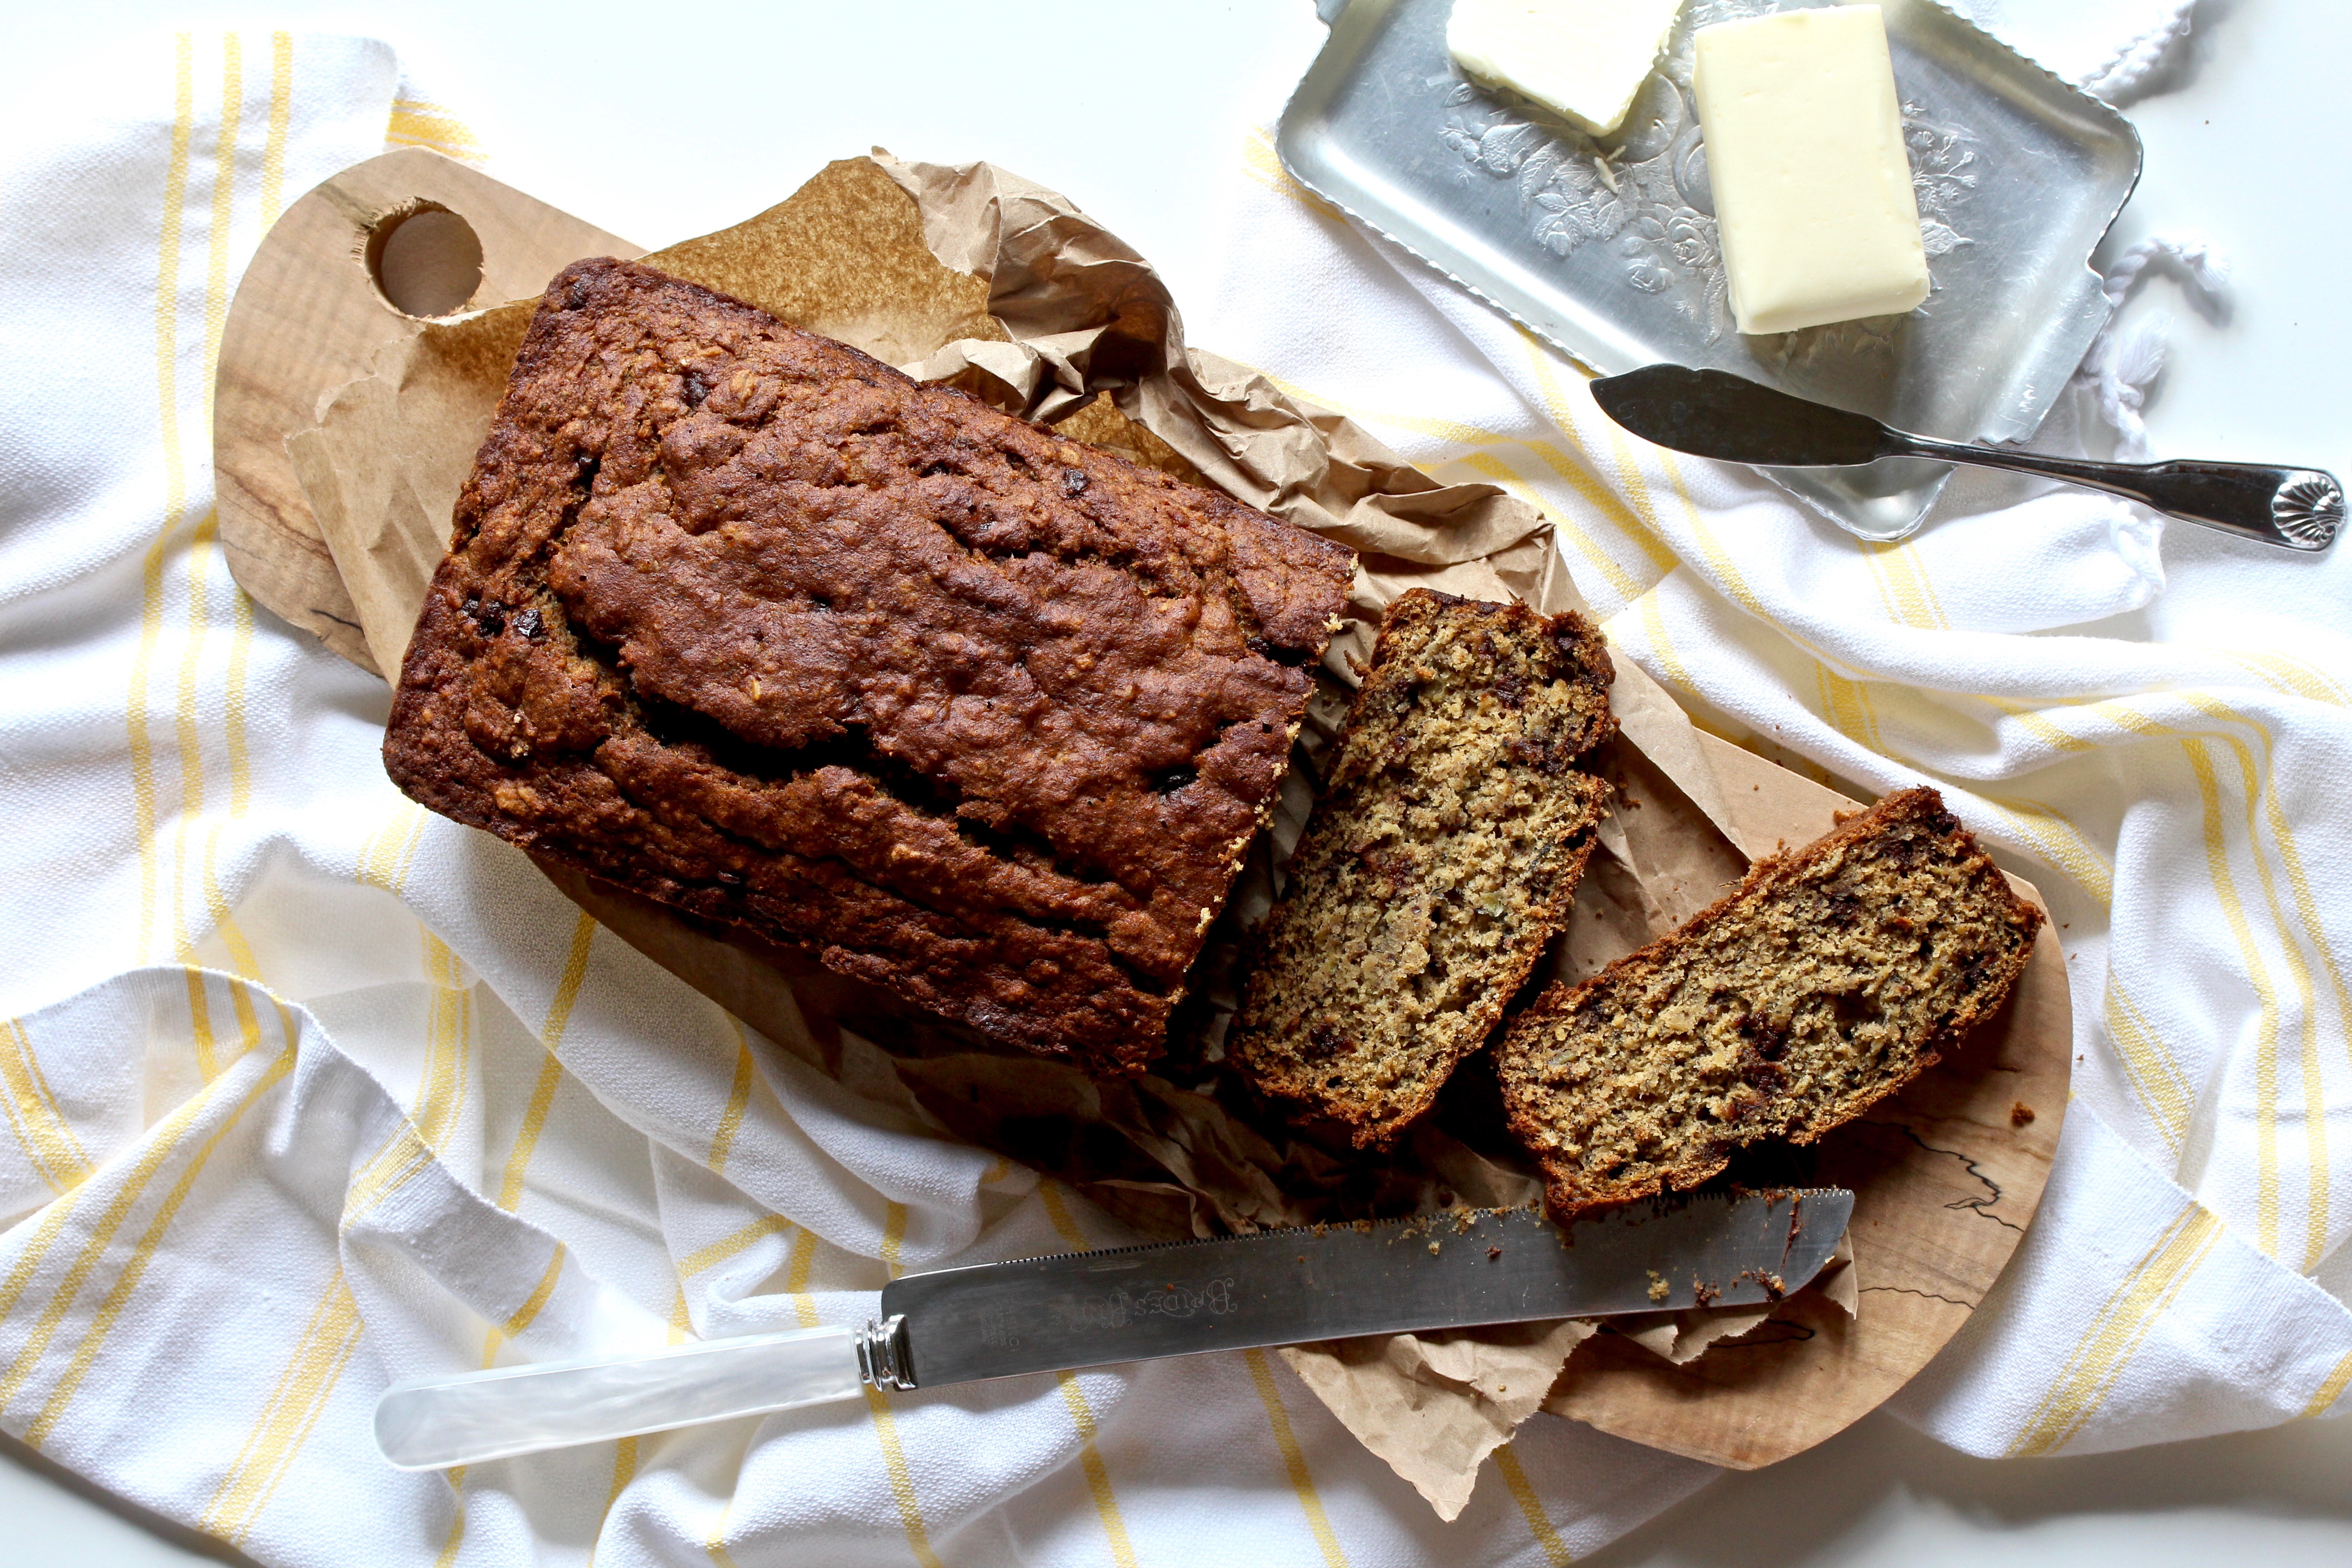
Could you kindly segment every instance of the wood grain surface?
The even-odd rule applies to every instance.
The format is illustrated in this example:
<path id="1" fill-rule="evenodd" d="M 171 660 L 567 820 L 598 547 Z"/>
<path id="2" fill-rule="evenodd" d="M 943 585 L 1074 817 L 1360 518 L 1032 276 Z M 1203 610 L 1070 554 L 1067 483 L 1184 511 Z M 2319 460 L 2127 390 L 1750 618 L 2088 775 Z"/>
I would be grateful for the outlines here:
<path id="1" fill-rule="evenodd" d="M 214 452 L 221 540 L 236 579 L 256 600 L 353 662 L 380 674 L 362 638 L 355 612 L 284 448 L 287 437 L 312 426 L 324 404 L 388 344 L 415 334 L 424 322 L 397 310 L 382 291 L 371 264 L 372 241 L 398 219 L 431 207 L 463 217 L 481 244 L 481 279 L 466 309 L 536 295 L 563 265 L 587 256 L 639 257 L 643 249 L 434 152 L 406 148 L 353 165 L 288 205 L 246 269 L 225 323 L 215 384 Z"/>

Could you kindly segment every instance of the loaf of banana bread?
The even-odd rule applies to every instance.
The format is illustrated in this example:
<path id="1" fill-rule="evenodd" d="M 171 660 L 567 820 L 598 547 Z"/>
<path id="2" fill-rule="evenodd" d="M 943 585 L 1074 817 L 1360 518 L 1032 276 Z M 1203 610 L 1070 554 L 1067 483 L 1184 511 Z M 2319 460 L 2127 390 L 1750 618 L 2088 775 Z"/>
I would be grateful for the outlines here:
<path id="1" fill-rule="evenodd" d="M 1544 1168 L 1549 1207 L 1559 1215 L 1695 1185 L 1725 1168 L 1731 1149 L 1772 1136 L 1807 1143 L 1895 1092 L 1997 1009 L 2028 963 L 2042 913 L 2018 895 L 1932 788 L 1894 794 L 1802 849 L 1758 861 L 1739 886 L 1676 931 L 1617 962 L 1576 987 L 1553 986 L 1506 1030 L 1497 1064 L 1512 1129 Z"/>
<path id="2" fill-rule="evenodd" d="M 1607 696 L 1614 671 L 1598 632 L 1579 614 L 1547 618 L 1519 605 L 1475 602 L 1416 589 L 1398 598 L 1384 617 L 1371 665 L 1340 735 L 1323 795 L 1287 867 L 1288 884 L 1265 929 L 1227 1049 L 1238 1070 L 1262 1091 L 1291 1107 L 1343 1125 L 1358 1147 L 1383 1147 L 1431 1106 L 1458 1061 L 1483 1045 L 1548 942 L 1559 931 L 1590 855 L 1608 786 L 1583 768 L 1588 753 L 1614 730 Z"/>
<path id="3" fill-rule="evenodd" d="M 383 754 L 392 779 L 429 808 L 688 911 L 813 949 L 825 963 L 1000 1039 L 1109 1074 L 1135 1071 L 1160 1051 L 1188 968 L 1269 809 L 1352 567 L 1347 550 L 1218 495 L 1073 442 L 714 292 L 633 263 L 591 259 L 559 274 L 540 305 L 471 477 L 402 670 Z"/>

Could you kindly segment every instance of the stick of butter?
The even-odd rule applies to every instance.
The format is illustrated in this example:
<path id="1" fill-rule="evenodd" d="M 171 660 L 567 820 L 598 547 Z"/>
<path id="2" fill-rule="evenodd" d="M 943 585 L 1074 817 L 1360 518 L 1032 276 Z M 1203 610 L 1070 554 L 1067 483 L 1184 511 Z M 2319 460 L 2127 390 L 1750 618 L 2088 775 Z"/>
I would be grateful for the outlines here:
<path id="1" fill-rule="evenodd" d="M 1474 77 L 1508 88 L 1553 110 L 1579 128 L 1597 136 L 1617 131 L 1665 43 L 1683 0 L 1455 0 L 1447 26 L 1448 51 L 1458 65 Z"/>
<path id="2" fill-rule="evenodd" d="M 1882 14 L 1875 5 L 1793 10 L 1708 26 L 1696 32 L 1694 84 L 1727 276 L 1729 303 L 1743 333 L 1762 334 L 1914 310 L 1929 295 L 1928 274 Z"/>

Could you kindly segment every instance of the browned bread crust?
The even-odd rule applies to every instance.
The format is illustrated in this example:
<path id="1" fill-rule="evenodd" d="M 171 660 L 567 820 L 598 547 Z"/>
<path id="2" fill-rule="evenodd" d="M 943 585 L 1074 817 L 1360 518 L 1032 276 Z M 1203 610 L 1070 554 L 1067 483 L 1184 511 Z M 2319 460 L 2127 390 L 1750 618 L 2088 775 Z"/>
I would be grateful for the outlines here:
<path id="1" fill-rule="evenodd" d="M 1931 788 L 1894 794 L 1807 847 L 1757 862 L 1738 887 L 1678 931 L 1615 963 L 1576 987 L 1554 986 L 1510 1026 L 1497 1053 L 1511 1129 L 1541 1163 L 1555 1215 L 1693 1186 L 1723 1170 L 1731 1149 L 1772 1136 L 1807 1143 L 1896 1091 L 1997 1009 L 2028 963 L 2042 913 L 2021 898 Z"/>
<path id="2" fill-rule="evenodd" d="M 1383 1147 L 1429 1108 L 1456 1064 L 1483 1044 L 1569 910 L 1608 791 L 1580 763 L 1615 728 L 1606 697 L 1614 671 L 1598 632 L 1579 614 L 1546 618 L 1520 605 L 1471 601 L 1416 589 L 1400 597 L 1385 615 L 1371 665 L 1341 732 L 1324 794 L 1289 864 L 1286 892 L 1271 914 L 1227 1050 L 1237 1069 L 1261 1091 L 1312 1116 L 1341 1123 L 1357 1147 Z"/>
<path id="3" fill-rule="evenodd" d="M 541 300 L 475 468 L 402 670 L 383 755 L 393 780 L 429 808 L 698 915 L 814 948 L 824 962 L 1005 1041 L 1116 1074 L 1158 1055 L 1188 967 L 1270 805 L 1352 568 L 1348 551 L 1255 510 L 938 388 L 740 302 L 641 266 L 604 259 L 567 268 Z"/>

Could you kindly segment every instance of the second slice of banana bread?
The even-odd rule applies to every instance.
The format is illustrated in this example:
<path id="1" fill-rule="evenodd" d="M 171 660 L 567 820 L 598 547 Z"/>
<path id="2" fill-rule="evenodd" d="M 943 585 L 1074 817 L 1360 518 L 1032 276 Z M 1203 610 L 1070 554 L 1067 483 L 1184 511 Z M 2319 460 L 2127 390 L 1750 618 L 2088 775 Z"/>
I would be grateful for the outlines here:
<path id="1" fill-rule="evenodd" d="M 1256 1088 L 1290 1106 L 1342 1123 L 1358 1147 L 1382 1147 L 1430 1107 L 1455 1064 L 1483 1043 L 1564 918 L 1589 856 L 1607 789 L 1580 763 L 1614 729 L 1606 697 L 1614 671 L 1596 630 L 1576 613 L 1547 618 L 1519 605 L 1468 601 L 1416 589 L 1392 604 L 1338 747 L 1325 794 L 1288 865 L 1289 888 L 1271 916 L 1228 1047 L 1231 1059 Z"/>
<path id="2" fill-rule="evenodd" d="M 1807 1143 L 1896 1091 L 1998 1007 L 2027 964 L 2042 913 L 2018 896 L 1933 789 L 1916 788 L 1891 795 L 1806 847 L 1758 862 L 1738 888 L 1680 930 L 1613 963 L 1578 987 L 1553 986 L 1511 1025 L 1497 1052 L 1511 1127 L 1544 1167 L 1550 1207 L 1559 1215 L 1697 1184 L 1725 1168 L 1730 1149 L 1772 1136 Z"/>

